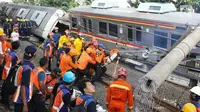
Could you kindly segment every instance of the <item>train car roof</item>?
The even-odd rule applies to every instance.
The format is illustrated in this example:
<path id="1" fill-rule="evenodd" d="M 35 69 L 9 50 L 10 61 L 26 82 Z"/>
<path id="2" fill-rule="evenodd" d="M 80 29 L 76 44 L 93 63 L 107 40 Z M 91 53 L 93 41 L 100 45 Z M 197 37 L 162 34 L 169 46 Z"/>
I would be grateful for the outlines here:
<path id="1" fill-rule="evenodd" d="M 117 8 L 99 9 L 92 8 L 89 6 L 80 6 L 75 8 L 74 8 L 69 11 L 72 12 L 86 13 L 100 15 L 112 16 L 119 17 L 132 18 L 149 21 L 161 22 L 166 23 L 179 24 L 183 25 L 187 24 L 190 25 L 194 25 L 194 26 L 199 24 L 200 22 L 200 14 L 195 13 L 177 12 L 170 12 L 162 14 L 149 13 L 139 12 L 134 8 Z"/>

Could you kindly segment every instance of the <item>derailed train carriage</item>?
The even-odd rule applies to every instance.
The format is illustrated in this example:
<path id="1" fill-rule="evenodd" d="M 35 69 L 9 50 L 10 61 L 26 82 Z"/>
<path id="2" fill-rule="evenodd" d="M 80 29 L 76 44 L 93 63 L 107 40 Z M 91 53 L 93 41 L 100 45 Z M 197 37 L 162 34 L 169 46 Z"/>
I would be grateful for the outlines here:
<path id="1" fill-rule="evenodd" d="M 43 38 L 47 38 L 47 34 L 55 28 L 53 27 L 57 27 L 61 28 L 59 30 L 60 32 L 64 32 L 67 29 L 69 29 L 69 22 L 68 13 L 67 13 L 64 11 L 63 10 L 51 7 L 35 6 L 28 5 L 22 4 L 6 4 L 5 7 L 4 12 L 8 17 L 13 18 L 20 18 L 25 19 L 25 18 L 32 21 L 36 22 L 37 26 L 39 26 L 33 29 L 32 28 L 32 33 L 38 36 Z"/>
<path id="2" fill-rule="evenodd" d="M 93 37 L 105 45 L 106 49 L 112 49 L 118 47 L 120 50 L 120 54 L 127 58 L 137 58 L 136 54 L 142 49 L 142 51 L 146 52 L 146 47 L 155 52 L 164 54 L 163 53 L 168 51 L 178 41 L 182 39 L 187 36 L 191 29 L 197 27 L 200 22 L 200 14 L 193 13 L 177 12 L 175 6 L 171 3 L 141 3 L 137 9 L 133 8 L 129 8 L 129 6 L 122 6 L 115 1 L 112 3 L 110 2 L 94 1 L 91 6 L 81 6 L 70 10 L 70 17 L 71 29 L 73 33 L 82 32 L 86 40 L 88 40 Z M 191 79 L 199 79 L 200 73 L 196 73 L 199 72 L 199 66 L 197 66 L 197 61 L 189 61 L 185 64 L 195 69 L 195 73 L 190 74 L 189 68 L 184 68 L 178 69 L 179 73 Z M 144 59 L 146 64 L 146 60 L 158 62 L 162 55 L 149 55 L 148 59 Z M 194 59 L 198 60 L 200 48 L 197 47 L 192 50 L 191 54 Z M 142 65 L 142 63 L 138 63 L 137 61 L 131 60 L 131 62 L 137 65 Z M 184 70 L 184 74 L 179 72 Z"/>

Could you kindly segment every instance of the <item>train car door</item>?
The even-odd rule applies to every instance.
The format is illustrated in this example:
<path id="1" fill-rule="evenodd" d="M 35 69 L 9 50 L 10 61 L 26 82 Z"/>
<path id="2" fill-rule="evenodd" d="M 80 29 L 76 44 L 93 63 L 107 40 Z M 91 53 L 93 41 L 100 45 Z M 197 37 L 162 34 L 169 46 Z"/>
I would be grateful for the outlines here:
<path id="1" fill-rule="evenodd" d="M 29 13 L 30 9 L 21 8 L 17 15 L 17 17 L 25 19 L 23 18 L 26 18 L 27 14 Z"/>

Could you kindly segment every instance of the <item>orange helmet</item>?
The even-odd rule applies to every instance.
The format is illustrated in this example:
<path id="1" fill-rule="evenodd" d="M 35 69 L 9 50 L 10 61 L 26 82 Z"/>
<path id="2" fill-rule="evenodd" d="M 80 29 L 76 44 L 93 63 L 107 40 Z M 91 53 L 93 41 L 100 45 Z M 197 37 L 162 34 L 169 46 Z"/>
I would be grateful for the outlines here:
<path id="1" fill-rule="evenodd" d="M 125 68 L 121 67 L 118 71 L 118 78 L 119 76 L 123 76 L 127 77 L 127 72 Z"/>
<path id="2" fill-rule="evenodd" d="M 76 56 L 77 54 L 76 50 L 71 48 L 69 52 L 69 55 L 72 56 Z"/>

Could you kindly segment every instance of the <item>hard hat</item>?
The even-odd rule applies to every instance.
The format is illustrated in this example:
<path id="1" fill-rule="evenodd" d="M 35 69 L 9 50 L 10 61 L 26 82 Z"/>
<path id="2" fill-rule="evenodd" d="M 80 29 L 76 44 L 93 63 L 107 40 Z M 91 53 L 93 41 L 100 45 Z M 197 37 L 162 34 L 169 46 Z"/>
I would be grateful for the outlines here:
<path id="1" fill-rule="evenodd" d="M 55 27 L 54 30 L 58 30 L 58 27 Z"/>
<path id="2" fill-rule="evenodd" d="M 127 72 L 125 68 L 121 67 L 118 71 L 118 76 L 122 76 L 120 75 L 127 77 Z"/>
<path id="3" fill-rule="evenodd" d="M 89 48 L 86 49 L 86 52 L 89 54 L 94 54 L 94 50 L 93 49 L 89 47 Z"/>
<path id="4" fill-rule="evenodd" d="M 49 31 L 48 36 L 52 36 L 53 34 L 54 33 L 50 32 Z"/>
<path id="5" fill-rule="evenodd" d="M 0 30 L 0 36 L 4 35 L 4 31 L 1 27 Z"/>
<path id="6" fill-rule="evenodd" d="M 77 53 L 75 49 L 71 48 L 69 52 L 69 55 L 72 56 L 76 56 L 77 54 Z"/>
<path id="7" fill-rule="evenodd" d="M 188 103 L 184 105 L 182 109 L 183 112 L 197 112 L 196 109 L 196 108 L 192 103 Z"/>
<path id="8" fill-rule="evenodd" d="M 100 43 L 100 44 L 97 45 L 100 47 L 105 48 L 105 46 L 104 45 Z"/>
<path id="9" fill-rule="evenodd" d="M 12 22 L 12 19 L 10 19 L 10 22 Z"/>
<path id="10" fill-rule="evenodd" d="M 70 38 L 70 41 L 74 41 L 75 39 L 74 38 Z"/>
<path id="11" fill-rule="evenodd" d="M 20 21 L 19 17 L 18 19 L 17 17 L 17 21 Z"/>
<path id="12" fill-rule="evenodd" d="M 75 80 L 75 76 L 73 72 L 69 71 L 65 73 L 63 79 L 64 82 L 70 83 Z"/>
<path id="13" fill-rule="evenodd" d="M 199 96 L 200 96 L 200 87 L 198 86 L 194 86 L 191 90 L 190 88 L 190 92 L 191 92 Z"/>
<path id="14" fill-rule="evenodd" d="M 68 34 L 71 32 L 67 29 L 66 31 L 65 29 L 65 33 Z"/>
<path id="15" fill-rule="evenodd" d="M 25 21 L 28 21 L 28 19 L 25 19 Z"/>
<path id="16" fill-rule="evenodd" d="M 6 22 L 10 21 L 8 20 L 10 19 L 6 18 Z"/>

